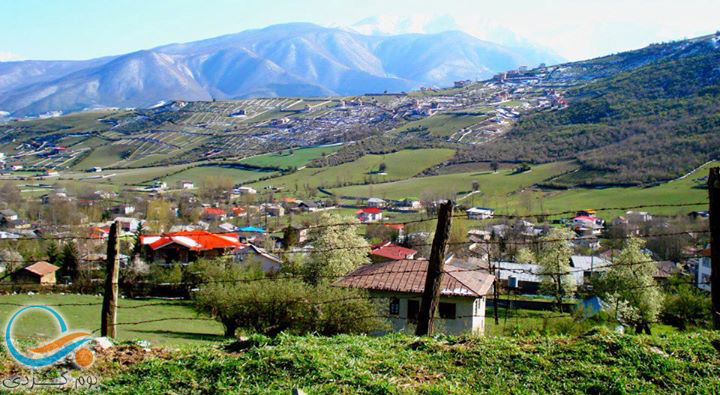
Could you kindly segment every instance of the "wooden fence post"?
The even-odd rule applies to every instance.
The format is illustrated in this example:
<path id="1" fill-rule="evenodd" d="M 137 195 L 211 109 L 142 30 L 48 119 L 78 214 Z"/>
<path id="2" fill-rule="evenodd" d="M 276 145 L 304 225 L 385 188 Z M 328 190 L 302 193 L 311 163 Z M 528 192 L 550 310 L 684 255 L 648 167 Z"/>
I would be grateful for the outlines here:
<path id="1" fill-rule="evenodd" d="M 109 236 L 107 250 L 107 259 L 105 289 L 103 297 L 103 302 L 101 320 L 101 336 L 115 338 L 116 334 L 117 305 L 118 297 L 119 265 L 119 239 L 118 235 L 119 229 L 119 222 L 115 221 L 111 226 Z"/>
<path id="2" fill-rule="evenodd" d="M 711 275 L 710 282 L 711 289 L 712 311 L 714 329 L 720 330 L 720 167 L 712 167 L 709 172 L 708 182 L 709 198 L 710 229 L 711 255 Z"/>
<path id="3" fill-rule="evenodd" d="M 420 336 L 431 335 L 433 331 L 433 324 L 435 313 L 437 309 L 442 288 L 442 280 L 444 271 L 445 253 L 452 221 L 453 209 L 453 202 L 450 200 L 440 205 L 437 225 L 431 249 L 430 259 L 429 259 L 424 291 L 418 316 L 418 323 L 416 329 L 416 335 Z"/>

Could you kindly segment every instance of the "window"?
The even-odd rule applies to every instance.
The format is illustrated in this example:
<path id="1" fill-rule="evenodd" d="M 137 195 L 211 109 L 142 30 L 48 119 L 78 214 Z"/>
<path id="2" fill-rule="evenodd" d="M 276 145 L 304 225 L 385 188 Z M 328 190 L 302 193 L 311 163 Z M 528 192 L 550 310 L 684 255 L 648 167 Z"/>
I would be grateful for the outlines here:
<path id="1" fill-rule="evenodd" d="M 412 321 L 416 321 L 418 318 L 420 304 L 419 301 L 413 300 L 408 300 L 408 319 Z"/>
<path id="2" fill-rule="evenodd" d="M 390 300 L 389 309 L 389 313 L 392 315 L 399 315 L 400 305 L 399 299 L 397 298 L 391 298 Z"/>
<path id="3" fill-rule="evenodd" d="M 445 319 L 455 319 L 456 317 L 456 304 L 452 303 L 445 303 L 441 302 L 438 307 L 440 318 Z"/>

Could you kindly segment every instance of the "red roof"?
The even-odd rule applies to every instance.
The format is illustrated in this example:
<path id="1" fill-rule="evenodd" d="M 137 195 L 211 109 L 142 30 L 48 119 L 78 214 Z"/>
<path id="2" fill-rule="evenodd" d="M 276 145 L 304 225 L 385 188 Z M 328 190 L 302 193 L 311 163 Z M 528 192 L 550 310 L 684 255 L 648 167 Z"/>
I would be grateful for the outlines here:
<path id="1" fill-rule="evenodd" d="M 424 291 L 428 262 L 421 260 L 402 260 L 362 266 L 333 284 L 337 286 L 384 291 L 390 291 L 406 293 L 420 294 Z M 484 296 L 489 292 L 494 280 L 494 276 L 477 271 L 469 270 L 464 270 L 446 263 L 441 285 L 441 296 L 462 296 L 479 297 Z"/>
<path id="2" fill-rule="evenodd" d="M 185 232 L 168 233 L 158 236 L 141 236 L 141 243 L 148 246 L 154 250 L 162 248 L 173 243 L 178 244 L 194 251 L 203 251 L 215 249 L 222 249 L 242 247 L 244 245 L 240 242 L 237 234 L 216 234 L 204 231 L 189 231 Z"/>
<path id="3" fill-rule="evenodd" d="M 404 225 L 402 224 L 386 224 L 383 226 L 396 230 L 401 231 L 404 229 Z"/>
<path id="4" fill-rule="evenodd" d="M 210 215 L 217 215 L 219 216 L 226 215 L 226 213 L 223 209 L 215 208 L 205 208 L 204 210 L 205 214 Z"/>
<path id="5" fill-rule="evenodd" d="M 236 215 L 247 212 L 246 211 L 246 209 L 241 207 L 235 207 L 231 209 Z"/>
<path id="6" fill-rule="evenodd" d="M 51 273 L 56 271 L 60 268 L 45 261 L 40 261 L 23 269 L 39 276 L 44 276 Z"/>
<path id="7" fill-rule="evenodd" d="M 574 221 L 595 222 L 597 221 L 597 218 L 588 216 L 578 216 L 574 218 Z"/>
<path id="8" fill-rule="evenodd" d="M 394 260 L 413 259 L 415 254 L 417 254 L 417 251 L 392 244 L 388 243 L 378 246 L 374 246 L 371 252 L 371 254 Z"/>
<path id="9" fill-rule="evenodd" d="M 364 208 L 357 211 L 356 214 L 378 214 L 382 212 L 379 208 Z"/>

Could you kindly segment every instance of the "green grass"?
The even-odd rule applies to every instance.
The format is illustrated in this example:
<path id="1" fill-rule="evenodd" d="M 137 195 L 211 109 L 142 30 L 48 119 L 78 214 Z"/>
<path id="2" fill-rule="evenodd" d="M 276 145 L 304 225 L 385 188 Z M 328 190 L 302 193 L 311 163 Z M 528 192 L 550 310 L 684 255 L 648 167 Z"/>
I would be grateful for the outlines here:
<path id="1" fill-rule="evenodd" d="M 216 177 L 226 177 L 232 179 L 234 184 L 241 183 L 247 183 L 258 179 L 262 177 L 266 177 L 276 173 L 272 172 L 254 171 L 240 169 L 215 166 L 201 166 L 188 169 L 176 174 L 163 178 L 163 181 L 167 182 L 169 188 L 174 188 L 178 180 L 189 180 L 194 182 L 196 188 L 200 188 L 206 180 Z"/>
<path id="2" fill-rule="evenodd" d="M 302 337 L 282 335 L 275 339 L 252 337 L 240 351 L 232 353 L 212 348 L 179 351 L 171 359 L 146 361 L 111 379 L 102 382 L 102 392 L 109 394 L 142 393 L 182 393 L 289 394 L 293 388 L 300 388 L 309 394 L 467 394 L 490 393 L 603 393 L 714 393 L 720 390 L 720 337 L 719 333 L 677 334 L 665 337 L 625 336 L 600 331 L 583 337 L 553 336 L 549 337 L 487 338 L 448 337 L 420 338 L 404 335 L 394 335 L 379 338 L 343 335 L 329 338 L 312 336 Z"/>
<path id="3" fill-rule="evenodd" d="M 567 162 L 558 162 L 549 164 L 535 166 L 531 171 L 520 174 L 513 174 L 511 169 L 501 170 L 496 173 L 490 172 L 468 172 L 426 177 L 419 177 L 381 184 L 353 186 L 333 189 L 333 193 L 344 196 L 363 197 L 378 196 L 393 199 L 401 199 L 408 196 L 420 197 L 423 193 L 442 196 L 454 196 L 459 192 L 472 191 L 472 181 L 479 181 L 480 189 L 487 198 L 489 204 L 496 206 L 500 205 L 507 200 L 507 196 L 511 193 L 572 169 L 574 165 Z"/>
<path id="4" fill-rule="evenodd" d="M 311 161 L 321 157 L 323 153 L 329 155 L 343 147 L 340 145 L 326 147 L 313 147 L 294 149 L 291 155 L 288 150 L 280 152 L 265 154 L 241 160 L 240 163 L 256 166 L 285 168 L 294 167 L 298 168 L 304 166 Z"/>
<path id="5" fill-rule="evenodd" d="M 134 149 L 136 147 L 128 145 L 115 145 L 107 144 L 93 149 L 91 153 L 74 167 L 75 169 L 84 170 L 94 167 L 108 167 L 122 160 L 121 154 L 125 151 Z"/>
<path id="6" fill-rule="evenodd" d="M 214 321 L 198 320 L 172 320 L 134 325 L 118 325 L 117 329 L 118 341 L 144 339 L 155 345 L 176 346 L 183 344 L 203 344 L 222 340 L 222 325 Z M 70 330 L 84 330 L 91 331 L 100 328 L 102 296 L 80 295 L 39 294 L 33 295 L 2 295 L 2 302 L 23 305 L 38 304 L 99 303 L 92 306 L 61 306 L 52 308 L 62 315 Z M 117 323 L 132 322 L 166 318 L 193 318 L 198 317 L 197 313 L 183 301 L 169 302 L 173 304 L 140 308 L 127 308 L 129 307 L 155 303 L 169 303 L 163 300 L 137 300 L 119 299 Z M 15 336 L 26 338 L 47 340 L 56 338 L 59 332 L 52 320 L 43 313 L 32 310 L 20 316 L 13 326 Z M 0 327 L 5 328 L 9 317 L 21 307 L 0 305 Z"/>
<path id="7" fill-rule="evenodd" d="M 354 161 L 337 166 L 322 168 L 306 168 L 289 175 L 257 183 L 253 186 L 262 187 L 270 185 L 291 188 L 297 185 L 301 188 L 306 184 L 315 187 L 324 185 L 331 186 L 343 182 L 355 183 L 362 182 L 367 178 L 372 177 L 380 181 L 389 180 L 405 179 L 413 176 L 425 169 L 451 158 L 455 151 L 447 149 L 421 149 L 419 150 L 405 150 L 394 153 L 382 155 L 367 155 Z M 381 162 L 387 165 L 386 175 L 371 174 L 379 169 Z"/>
<path id="8" fill-rule="evenodd" d="M 488 116 L 484 115 L 467 115 L 462 113 L 449 112 L 445 113 L 439 113 L 428 118 L 416 121 L 409 122 L 397 130 L 401 132 L 410 129 L 423 126 L 428 128 L 428 130 L 432 135 L 441 137 L 448 136 L 458 131 L 459 129 L 468 127 L 483 121 Z"/>
<path id="9" fill-rule="evenodd" d="M 597 189 L 579 189 L 563 191 L 542 192 L 538 191 L 533 193 L 534 204 L 537 209 L 541 200 L 546 211 L 552 212 L 593 208 L 635 206 L 653 204 L 681 204 L 699 202 L 706 202 L 708 198 L 707 190 L 697 187 L 704 185 L 704 181 L 700 181 L 696 179 L 707 176 L 709 167 L 720 165 L 720 162 L 713 162 L 699 168 L 687 177 L 682 179 L 647 188 L 637 187 Z M 694 210 L 707 210 L 707 204 L 689 207 L 653 207 L 645 208 L 635 211 L 647 211 L 654 214 L 672 215 L 677 214 L 685 214 Z M 610 218 L 624 214 L 624 211 L 617 210 L 602 211 L 598 214 L 605 218 Z M 522 204 L 517 197 L 508 201 L 509 208 L 519 208 Z"/>

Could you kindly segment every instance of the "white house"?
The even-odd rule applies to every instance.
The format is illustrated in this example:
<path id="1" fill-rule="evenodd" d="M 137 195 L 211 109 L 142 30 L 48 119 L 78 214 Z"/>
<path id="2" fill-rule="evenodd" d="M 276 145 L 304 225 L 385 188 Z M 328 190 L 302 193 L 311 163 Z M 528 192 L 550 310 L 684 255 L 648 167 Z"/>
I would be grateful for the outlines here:
<path id="1" fill-rule="evenodd" d="M 241 186 L 234 189 L 233 192 L 235 194 L 244 195 L 255 194 L 258 192 L 254 188 L 242 186 Z"/>
<path id="2" fill-rule="evenodd" d="M 193 182 L 188 180 L 179 180 L 177 183 L 177 188 L 180 189 L 185 189 L 190 190 L 195 188 Z"/>
<path id="3" fill-rule="evenodd" d="M 489 219 L 494 217 L 494 210 L 487 208 L 474 207 L 466 210 L 468 219 L 473 220 L 480 220 Z"/>
<path id="4" fill-rule="evenodd" d="M 386 201 L 382 199 L 373 197 L 368 199 L 367 203 L 368 207 L 375 208 L 380 208 L 385 207 L 386 203 Z"/>
<path id="5" fill-rule="evenodd" d="M 711 275 L 712 269 L 710 248 L 708 247 L 702 251 L 701 255 L 702 255 L 697 264 L 696 271 L 696 281 L 697 287 L 703 290 L 710 292 L 711 290 Z"/>
<path id="6" fill-rule="evenodd" d="M 281 270 L 283 261 L 281 259 L 269 253 L 265 250 L 252 244 L 249 244 L 236 250 L 235 257 L 236 262 L 243 264 L 258 263 L 261 269 L 264 273 L 275 273 Z"/>
<path id="7" fill-rule="evenodd" d="M 378 208 L 365 208 L 357 211 L 356 216 L 360 222 L 365 223 L 370 223 L 380 221 L 382 220 L 382 211 Z"/>
<path id="8" fill-rule="evenodd" d="M 401 260 L 363 266 L 334 283 L 335 286 L 364 289 L 368 290 L 371 297 L 387 299 L 388 315 L 394 331 L 408 331 L 416 323 L 427 273 L 428 261 L 422 260 Z M 494 276 L 481 272 L 465 270 L 446 264 L 441 286 L 441 294 L 438 309 L 439 316 L 435 321 L 438 331 L 455 335 L 468 333 L 483 334 L 485 325 L 486 296 L 492 288 Z"/>

